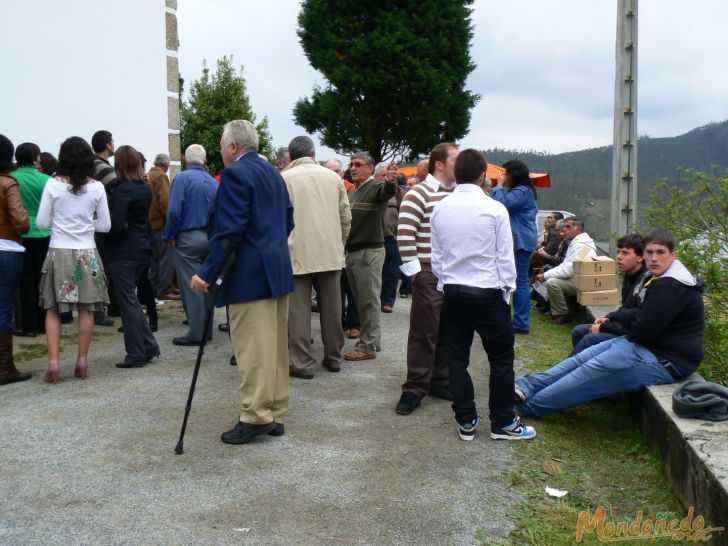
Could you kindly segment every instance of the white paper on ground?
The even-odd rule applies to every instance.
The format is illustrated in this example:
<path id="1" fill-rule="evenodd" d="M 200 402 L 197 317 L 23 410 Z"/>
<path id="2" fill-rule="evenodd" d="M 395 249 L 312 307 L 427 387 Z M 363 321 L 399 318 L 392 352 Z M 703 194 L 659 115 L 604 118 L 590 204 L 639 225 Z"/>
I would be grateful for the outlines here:
<path id="1" fill-rule="evenodd" d="M 563 497 L 569 493 L 565 490 L 561 490 L 549 487 L 545 487 L 545 492 L 549 495 L 553 497 L 557 497 L 558 498 Z"/>

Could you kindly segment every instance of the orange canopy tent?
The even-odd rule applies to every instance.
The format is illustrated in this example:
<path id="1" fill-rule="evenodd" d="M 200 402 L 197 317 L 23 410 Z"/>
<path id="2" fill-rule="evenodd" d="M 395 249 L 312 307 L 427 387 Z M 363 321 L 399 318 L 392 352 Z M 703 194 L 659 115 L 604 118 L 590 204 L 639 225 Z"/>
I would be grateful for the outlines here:
<path id="1" fill-rule="evenodd" d="M 531 172 L 530 177 L 533 181 L 535 186 L 540 187 L 551 187 L 550 175 L 545 173 L 535 173 Z M 488 163 L 486 173 L 487 178 L 490 179 L 494 185 L 499 175 L 505 171 L 505 169 L 496 165 Z M 407 176 L 414 176 L 416 172 L 416 166 L 404 166 L 398 168 L 398 172 L 406 175 Z"/>

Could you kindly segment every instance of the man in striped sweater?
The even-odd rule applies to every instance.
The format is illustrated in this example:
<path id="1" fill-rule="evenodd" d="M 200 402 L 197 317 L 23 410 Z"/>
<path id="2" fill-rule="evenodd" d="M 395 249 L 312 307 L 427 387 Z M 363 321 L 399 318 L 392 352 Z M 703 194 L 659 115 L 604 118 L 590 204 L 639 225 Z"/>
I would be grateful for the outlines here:
<path id="1" fill-rule="evenodd" d="M 455 185 L 454 166 L 458 151 L 457 145 L 450 143 L 441 143 L 434 147 L 428 160 L 428 174 L 424 180 L 416 185 L 405 195 L 400 208 L 397 241 L 403 263 L 400 269 L 404 274 L 412 277 L 412 300 L 407 351 L 407 378 L 402 387 L 402 394 L 395 411 L 403 416 L 412 413 L 420 404 L 425 395 L 451 400 L 448 388 L 448 374 L 443 351 L 438 349 L 438 337 L 443 296 L 437 289 L 437 279 L 431 271 L 430 217 L 435 205 L 451 193 Z"/>

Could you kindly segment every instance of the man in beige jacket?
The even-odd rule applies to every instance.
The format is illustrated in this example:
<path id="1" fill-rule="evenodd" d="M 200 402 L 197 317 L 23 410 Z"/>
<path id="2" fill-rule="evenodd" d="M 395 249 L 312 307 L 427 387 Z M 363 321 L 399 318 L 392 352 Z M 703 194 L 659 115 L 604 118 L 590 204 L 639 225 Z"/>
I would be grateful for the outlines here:
<path id="1" fill-rule="evenodd" d="M 344 335 L 341 323 L 341 307 L 340 276 L 344 263 L 344 245 L 350 229 L 351 216 L 347 194 L 342 180 L 334 172 L 319 165 L 316 161 L 313 141 L 308 136 L 298 136 L 291 141 L 288 148 L 291 163 L 282 173 L 294 211 L 294 228 L 289 237 L 288 242 L 295 282 L 295 291 L 289 302 L 289 345 L 290 375 L 304 379 L 313 379 L 314 358 L 311 354 L 311 294 L 312 286 L 316 290 L 324 349 L 323 365 L 331 372 L 340 371 L 344 341 Z"/>

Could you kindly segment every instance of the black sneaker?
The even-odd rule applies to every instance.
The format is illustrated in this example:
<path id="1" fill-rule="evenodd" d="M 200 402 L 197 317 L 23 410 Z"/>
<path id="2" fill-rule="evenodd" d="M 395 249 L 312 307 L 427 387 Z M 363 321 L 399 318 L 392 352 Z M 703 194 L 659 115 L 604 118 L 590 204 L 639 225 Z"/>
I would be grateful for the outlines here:
<path id="1" fill-rule="evenodd" d="M 470 422 L 464 423 L 458 423 L 458 433 L 461 440 L 468 441 L 473 441 L 475 434 L 475 430 L 480 422 L 480 418 L 476 417 L 475 419 Z"/>
<path id="2" fill-rule="evenodd" d="M 534 428 L 526 425 L 521 419 L 521 418 L 517 416 L 512 423 L 499 429 L 492 429 L 490 435 L 491 439 L 500 440 L 528 440 L 533 438 L 536 436 L 536 432 Z"/>
<path id="3" fill-rule="evenodd" d="M 451 394 L 448 388 L 440 386 L 431 386 L 429 392 L 429 396 L 442 399 L 448 401 L 452 401 L 453 399 Z"/>
<path id="4" fill-rule="evenodd" d="M 403 392 L 397 405 L 395 409 L 396 413 L 402 415 L 407 415 L 413 412 L 416 408 L 420 406 L 422 398 L 411 392 L 406 391 Z"/>

